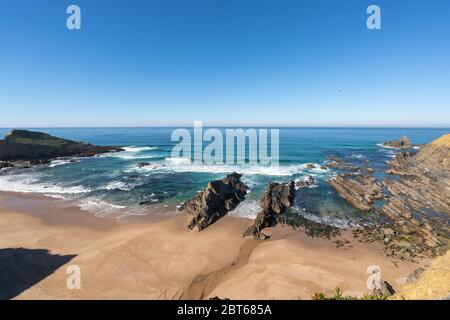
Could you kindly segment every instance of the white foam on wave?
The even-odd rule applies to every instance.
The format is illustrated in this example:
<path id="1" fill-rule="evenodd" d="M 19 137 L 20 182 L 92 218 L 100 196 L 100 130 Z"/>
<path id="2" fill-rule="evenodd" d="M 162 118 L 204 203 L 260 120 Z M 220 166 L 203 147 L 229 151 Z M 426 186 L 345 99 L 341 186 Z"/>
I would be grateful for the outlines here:
<path id="1" fill-rule="evenodd" d="M 128 147 L 123 147 L 121 148 L 128 152 L 134 152 L 149 151 L 158 149 L 158 147 L 148 146 L 126 146 Z"/>
<path id="2" fill-rule="evenodd" d="M 377 143 L 379 144 L 375 144 L 379 147 L 384 149 L 399 150 L 401 149 L 394 147 L 386 145 L 382 143 Z"/>
<path id="3" fill-rule="evenodd" d="M 97 189 L 100 190 L 118 190 L 129 191 L 134 188 L 135 185 L 133 184 L 128 184 L 124 182 L 120 181 L 112 181 L 103 186 Z"/>
<path id="4" fill-rule="evenodd" d="M 125 214 L 123 210 L 127 207 L 125 206 L 114 205 L 103 200 L 98 198 L 89 198 L 78 204 L 81 210 L 86 211 L 93 213 L 98 217 L 119 217 Z"/>
<path id="5" fill-rule="evenodd" d="M 49 167 L 53 168 L 54 167 L 62 165 L 70 164 L 76 162 L 72 159 L 57 159 L 50 162 Z"/>
<path id="6" fill-rule="evenodd" d="M 242 202 L 235 208 L 235 209 L 230 212 L 229 211 L 229 215 L 239 217 L 251 219 L 256 219 L 257 215 L 261 209 L 261 206 L 259 202 L 255 200 L 246 200 Z"/>
<path id="7" fill-rule="evenodd" d="M 61 194 L 59 195 L 68 194 L 81 194 L 93 191 L 82 186 L 64 186 L 60 184 L 55 183 L 43 182 L 39 182 L 39 176 L 29 173 L 25 174 L 17 174 L 0 176 L 0 191 L 11 192 L 34 193 L 52 195 Z"/>
<path id="8" fill-rule="evenodd" d="M 128 160 L 137 159 L 149 159 L 154 158 L 157 156 L 146 153 L 142 153 L 145 151 L 150 151 L 158 149 L 158 147 L 144 146 L 129 146 L 121 148 L 125 151 L 114 152 L 110 152 L 98 156 L 101 157 L 108 157 L 119 158 Z"/>
<path id="9" fill-rule="evenodd" d="M 294 212 L 308 220 L 318 223 L 327 225 L 341 229 L 353 228 L 357 228 L 361 226 L 361 224 L 347 217 L 342 217 L 344 218 L 333 216 L 320 216 L 313 214 L 309 213 L 304 209 L 299 208 L 296 204 L 292 209 Z"/>
<path id="10" fill-rule="evenodd" d="M 308 171 L 320 173 L 325 173 L 330 170 L 327 168 L 320 168 L 320 164 L 313 164 L 317 167 L 313 169 L 308 169 L 306 164 L 274 166 L 258 165 L 245 164 L 241 165 L 213 164 L 193 164 L 190 159 L 184 158 L 166 158 L 165 161 L 157 162 L 152 166 L 147 166 L 140 168 L 133 167 L 125 170 L 126 172 L 135 171 L 171 172 L 175 172 L 179 173 L 183 172 L 204 173 L 228 173 L 235 172 L 242 173 L 246 175 L 286 176 L 290 176 L 301 173 L 305 171 Z"/>

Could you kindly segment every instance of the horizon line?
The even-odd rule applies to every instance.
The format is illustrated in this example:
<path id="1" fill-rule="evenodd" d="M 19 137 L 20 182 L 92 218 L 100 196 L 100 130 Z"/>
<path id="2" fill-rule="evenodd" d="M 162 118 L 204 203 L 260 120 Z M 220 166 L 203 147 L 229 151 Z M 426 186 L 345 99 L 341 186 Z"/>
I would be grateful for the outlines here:
<path id="1" fill-rule="evenodd" d="M 203 125 L 204 128 L 267 128 L 306 129 L 310 128 L 312 129 L 319 128 L 342 129 L 350 128 L 357 129 L 400 129 L 450 129 L 450 125 L 446 126 L 421 125 L 370 125 L 366 126 L 358 125 L 285 125 L 270 125 L 266 124 L 244 125 L 227 125 Z M 76 129 L 134 129 L 157 128 L 178 128 L 195 127 L 192 125 L 177 125 L 158 125 L 136 126 L 1 126 L 0 129 Z"/>

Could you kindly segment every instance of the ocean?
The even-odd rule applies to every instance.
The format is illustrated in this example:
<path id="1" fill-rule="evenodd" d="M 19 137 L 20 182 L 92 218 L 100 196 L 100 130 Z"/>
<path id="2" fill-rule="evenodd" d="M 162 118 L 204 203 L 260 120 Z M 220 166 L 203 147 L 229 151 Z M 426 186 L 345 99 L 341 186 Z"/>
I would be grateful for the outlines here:
<path id="1" fill-rule="evenodd" d="M 383 147 L 382 142 L 395 139 L 406 134 L 413 143 L 427 143 L 450 131 L 450 129 L 424 128 L 280 128 L 280 162 L 278 167 L 259 165 L 196 165 L 171 158 L 171 152 L 175 142 L 170 141 L 173 128 L 29 128 L 33 130 L 45 132 L 58 137 L 100 145 L 122 146 L 126 151 L 87 158 L 54 160 L 51 164 L 18 170 L 3 169 L 0 173 L 0 191 L 6 191 L 43 194 L 66 201 L 70 205 L 75 205 L 100 217 L 121 217 L 131 215 L 174 214 L 181 203 L 195 195 L 206 186 L 209 181 L 221 178 L 234 171 L 243 174 L 243 181 L 251 187 L 247 198 L 231 215 L 254 218 L 258 212 L 260 199 L 268 182 L 284 182 L 303 179 L 311 175 L 317 180 L 313 186 L 298 191 L 295 204 L 290 213 L 312 220 L 340 227 L 349 227 L 364 222 L 371 214 L 358 212 L 350 206 L 328 186 L 327 181 L 340 171 L 330 168 L 324 169 L 319 167 L 327 164 L 327 157 L 333 155 L 343 158 L 351 164 L 360 165 L 365 163 L 375 169 L 375 175 L 382 175 L 389 161 L 400 151 Z M 2 128 L 0 132 L 2 137 L 12 129 Z M 140 168 L 136 165 L 143 162 L 151 164 Z M 307 168 L 308 163 L 314 164 L 316 168 Z"/>

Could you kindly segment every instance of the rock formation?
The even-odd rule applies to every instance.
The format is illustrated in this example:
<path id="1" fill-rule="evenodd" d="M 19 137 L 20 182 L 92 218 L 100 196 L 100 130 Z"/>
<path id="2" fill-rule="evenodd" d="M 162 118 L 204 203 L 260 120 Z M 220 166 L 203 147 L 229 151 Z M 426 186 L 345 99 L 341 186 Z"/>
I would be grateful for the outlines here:
<path id="1" fill-rule="evenodd" d="M 297 181 L 295 185 L 296 185 L 297 188 L 307 188 L 314 185 L 316 181 L 315 181 L 314 177 L 311 176 L 311 175 L 306 178 L 307 179 Z"/>
<path id="2" fill-rule="evenodd" d="M 289 208 L 293 205 L 295 194 L 295 185 L 293 181 L 285 184 L 275 183 L 270 183 L 265 192 L 261 201 L 262 210 L 258 214 L 252 226 L 249 227 L 244 233 L 244 237 L 248 236 L 252 236 L 256 239 L 259 239 L 263 237 L 262 230 L 268 227 L 272 227 L 276 225 L 279 219 L 285 212 Z"/>
<path id="3" fill-rule="evenodd" d="M 354 174 L 340 174 L 336 178 L 329 180 L 329 184 L 348 202 L 356 208 L 364 212 L 372 211 L 374 202 L 376 200 L 383 199 L 384 197 L 381 184 L 373 177 L 368 175 Z"/>
<path id="4" fill-rule="evenodd" d="M 241 181 L 241 175 L 237 173 L 228 174 L 224 179 L 210 182 L 206 188 L 193 198 L 185 202 L 178 210 L 193 216 L 192 221 L 188 224 L 187 229 L 191 230 L 196 227 L 200 231 L 206 228 L 229 212 L 236 208 L 239 203 L 243 201 L 249 188 Z"/>
<path id="5" fill-rule="evenodd" d="M 385 142 L 383 145 L 388 147 L 404 149 L 409 149 L 413 147 L 413 146 L 407 136 L 403 136 L 398 140 L 396 140 Z"/>
<path id="6" fill-rule="evenodd" d="M 0 140 L 0 160 L 3 167 L 13 166 L 14 167 L 27 167 L 36 164 L 45 163 L 52 159 L 60 157 L 87 157 L 109 152 L 118 151 L 122 151 L 122 149 L 116 147 L 102 146 L 96 146 L 91 144 L 58 138 L 45 133 L 22 130 L 13 130 L 5 136 L 4 140 Z"/>
<path id="7" fill-rule="evenodd" d="M 344 197 L 353 206 L 363 211 L 374 210 L 385 218 L 381 225 L 354 231 L 355 236 L 366 241 L 376 240 L 384 242 L 386 255 L 404 260 L 414 261 L 416 257 L 429 257 L 437 254 L 449 243 L 450 234 L 450 135 L 446 135 L 421 148 L 419 152 L 400 152 L 389 164 L 389 168 L 385 173 L 392 174 L 379 181 L 371 176 L 362 175 L 342 174 L 335 179 L 329 181 L 330 185 Z M 383 194 L 386 202 L 382 207 L 374 208 L 372 200 L 383 199 Z M 379 230 L 388 230 L 387 233 Z"/>

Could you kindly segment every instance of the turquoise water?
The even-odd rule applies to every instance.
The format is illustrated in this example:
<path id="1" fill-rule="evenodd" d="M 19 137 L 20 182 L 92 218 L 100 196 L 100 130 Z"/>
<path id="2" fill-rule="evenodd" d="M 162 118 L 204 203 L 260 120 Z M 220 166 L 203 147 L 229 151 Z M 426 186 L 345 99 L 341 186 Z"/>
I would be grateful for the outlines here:
<path id="1" fill-rule="evenodd" d="M 171 159 L 170 154 L 175 143 L 170 141 L 173 128 L 72 128 L 68 129 L 60 128 L 45 129 L 36 129 L 59 137 L 101 145 L 125 146 L 125 151 L 92 158 L 66 160 L 57 160 L 48 165 L 22 170 L 1 170 L 0 175 L 0 191 L 12 191 L 38 193 L 64 199 L 100 216 L 118 216 L 136 214 L 149 214 L 173 212 L 183 201 L 193 196 L 206 185 L 208 181 L 221 178 L 230 172 L 235 171 L 243 174 L 243 180 L 252 188 L 246 200 L 232 214 L 253 218 L 257 213 L 259 206 L 259 200 L 266 185 L 273 181 L 282 182 L 302 179 L 312 174 L 318 182 L 312 188 L 298 190 L 296 205 L 292 211 L 308 218 L 337 225 L 357 223 L 364 215 L 354 210 L 327 185 L 326 181 L 338 172 L 336 170 L 308 169 L 305 165 L 310 162 L 317 166 L 326 165 L 327 156 L 336 155 L 356 164 L 368 163 L 377 170 L 376 174 L 382 174 L 388 162 L 399 151 L 379 146 L 384 141 L 396 139 L 405 134 L 415 143 L 427 143 L 450 131 L 449 129 L 417 129 L 399 128 L 391 129 L 295 128 L 280 128 L 280 167 L 270 167 L 259 165 L 195 165 Z M 150 162 L 149 166 L 138 168 L 137 163 Z M 0 129 L 0 136 L 5 134 L 11 129 Z"/>

